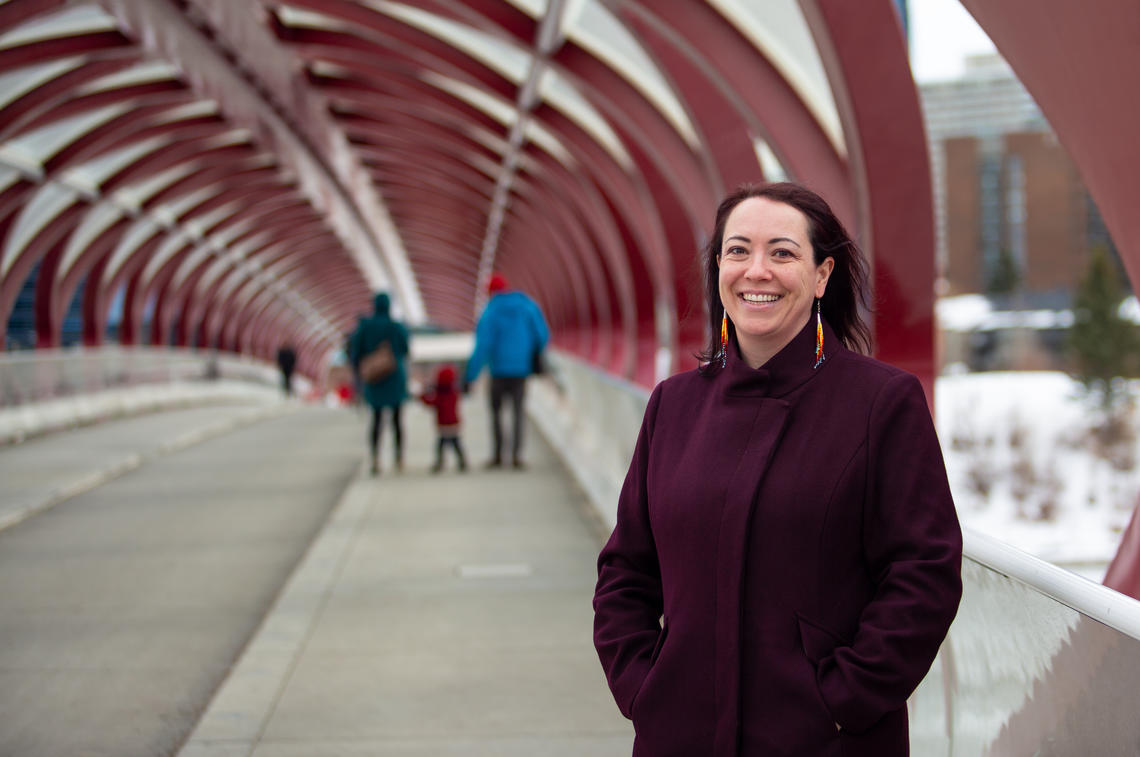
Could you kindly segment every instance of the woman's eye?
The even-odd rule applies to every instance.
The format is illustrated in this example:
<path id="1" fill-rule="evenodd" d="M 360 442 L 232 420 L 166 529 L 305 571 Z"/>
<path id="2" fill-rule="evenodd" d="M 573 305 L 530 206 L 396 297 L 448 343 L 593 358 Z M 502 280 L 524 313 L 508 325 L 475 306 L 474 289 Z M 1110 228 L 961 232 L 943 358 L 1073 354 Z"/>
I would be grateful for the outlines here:
<path id="1" fill-rule="evenodd" d="M 735 246 L 726 250 L 724 254 L 731 257 L 739 257 L 743 256 L 747 254 L 743 247 Z"/>
<path id="2" fill-rule="evenodd" d="M 785 249 L 778 249 L 772 252 L 774 257 L 781 258 L 785 258 L 794 257 L 793 253 L 789 250 Z"/>

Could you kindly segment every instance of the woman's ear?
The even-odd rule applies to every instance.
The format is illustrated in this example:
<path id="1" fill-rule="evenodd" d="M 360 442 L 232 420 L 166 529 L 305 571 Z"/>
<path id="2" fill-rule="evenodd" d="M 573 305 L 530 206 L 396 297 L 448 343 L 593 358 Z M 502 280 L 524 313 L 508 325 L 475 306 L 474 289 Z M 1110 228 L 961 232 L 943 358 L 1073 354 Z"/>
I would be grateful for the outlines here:
<path id="1" fill-rule="evenodd" d="M 835 260 L 831 257 L 827 257 L 817 268 L 817 282 L 815 290 L 815 298 L 823 298 L 830 275 L 834 268 Z"/>

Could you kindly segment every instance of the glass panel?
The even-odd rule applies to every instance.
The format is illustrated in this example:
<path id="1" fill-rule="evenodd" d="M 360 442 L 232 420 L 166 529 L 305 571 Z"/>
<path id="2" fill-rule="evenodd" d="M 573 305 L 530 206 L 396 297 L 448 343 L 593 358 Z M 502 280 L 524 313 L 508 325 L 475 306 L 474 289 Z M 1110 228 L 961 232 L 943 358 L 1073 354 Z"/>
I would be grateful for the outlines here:
<path id="1" fill-rule="evenodd" d="M 169 143 L 166 138 L 156 137 L 133 145 L 103 154 L 84 163 L 70 168 L 63 174 L 63 180 L 91 194 L 97 194 L 102 183 L 121 170 L 145 155 Z"/>
<path id="2" fill-rule="evenodd" d="M 0 37 L 0 49 L 34 42 L 45 39 L 69 36 L 98 31 L 111 31 L 118 28 L 114 19 L 95 4 L 85 4 L 66 8 L 56 13 L 24 23 Z"/>
<path id="3" fill-rule="evenodd" d="M 460 81 L 429 72 L 425 72 L 422 79 L 485 113 L 509 129 L 517 120 L 517 110 L 500 99 L 484 91 Z M 556 136 L 534 119 L 529 119 L 525 129 L 527 138 L 568 166 L 573 164 L 573 159 Z"/>
<path id="4" fill-rule="evenodd" d="M 378 0 L 372 0 L 365 4 L 380 12 L 393 17 L 443 40 L 516 84 L 522 84 L 534 58 L 530 53 L 470 27 L 406 5 Z"/>
<path id="5" fill-rule="evenodd" d="M 147 61 L 127 69 L 104 76 L 93 81 L 81 90 L 82 94 L 111 90 L 151 82 L 156 82 L 177 79 L 179 75 L 178 69 L 172 65 L 163 61 Z"/>
<path id="6" fill-rule="evenodd" d="M 77 229 L 71 236 L 61 262 L 60 271 L 66 273 L 75 263 L 83 252 L 105 231 L 121 218 L 124 212 L 112 203 L 103 201 L 97 204 L 88 211 Z"/>
<path id="7" fill-rule="evenodd" d="M 3 253 L 3 264 L 0 268 L 0 275 L 6 275 L 18 256 L 31 241 L 37 235 L 62 212 L 78 199 L 78 193 L 71 189 L 55 183 L 49 183 L 42 186 L 23 209 L 8 236 Z"/>
<path id="8" fill-rule="evenodd" d="M 138 219 L 125 233 L 104 270 L 103 277 L 103 285 L 108 284 L 121 267 L 137 249 L 154 235 L 163 229 L 152 217 L 144 216 Z"/>
<path id="9" fill-rule="evenodd" d="M 753 138 L 754 146 L 757 157 L 765 178 L 770 181 L 787 181 L 789 178 L 783 165 L 765 139 Z"/>
<path id="10" fill-rule="evenodd" d="M 121 188 L 114 193 L 114 199 L 125 206 L 130 208 L 137 212 L 141 209 L 142 204 L 151 197 L 192 172 L 196 168 L 191 164 L 183 163 L 162 172 L 146 178 L 135 184 Z"/>
<path id="11" fill-rule="evenodd" d="M 619 138 L 602 115 L 596 111 L 590 103 L 586 101 L 570 82 L 553 70 L 548 70 L 540 85 L 540 94 L 543 99 L 576 123 L 598 142 L 624 167 L 632 167 L 632 161 Z"/>
<path id="12" fill-rule="evenodd" d="M 183 249 L 191 241 L 188 235 L 176 230 L 176 231 L 168 235 L 158 247 L 154 254 L 149 257 L 145 265 L 142 276 L 142 282 L 149 282 L 174 254 Z"/>
<path id="13" fill-rule="evenodd" d="M 840 153 L 844 154 L 846 149 L 838 112 L 826 74 L 811 32 L 796 0 L 765 0 L 762 4 L 749 0 L 708 0 L 711 4 L 761 51 L 802 98 Z"/>
<path id="14" fill-rule="evenodd" d="M 1016 755 L 1137 754 L 1140 746 L 1140 720 L 1135 715 L 1135 682 L 1140 679 L 1140 641 L 1073 610 L 1019 581 L 1007 577 L 969 558 L 963 561 L 964 593 L 960 610 L 933 668 L 910 700 L 911 753 L 936 756 Z"/>
<path id="15" fill-rule="evenodd" d="M 20 97 L 49 82 L 59 76 L 75 68 L 83 62 L 82 58 L 76 57 L 32 66 L 22 67 L 0 74 L 0 107 L 5 107 Z"/>
<path id="16" fill-rule="evenodd" d="M 26 155 L 42 163 L 72 142 L 101 125 L 121 115 L 128 110 L 129 106 L 122 104 L 114 104 L 55 122 L 30 132 L 21 135 L 9 141 L 6 147 Z"/>
<path id="17" fill-rule="evenodd" d="M 608 10 L 595 0 L 571 2 L 563 21 L 565 35 L 625 78 L 651 102 L 692 147 L 698 144 L 697 136 L 684 108 L 655 64 L 636 38 Z"/>
<path id="18" fill-rule="evenodd" d="M 548 0 L 508 0 L 509 3 L 529 15 L 535 19 L 539 19 L 546 14 L 548 7 Z"/>
<path id="19" fill-rule="evenodd" d="M 12 167 L 0 163 L 0 192 L 4 191 L 19 181 L 22 175 L 21 172 Z"/>

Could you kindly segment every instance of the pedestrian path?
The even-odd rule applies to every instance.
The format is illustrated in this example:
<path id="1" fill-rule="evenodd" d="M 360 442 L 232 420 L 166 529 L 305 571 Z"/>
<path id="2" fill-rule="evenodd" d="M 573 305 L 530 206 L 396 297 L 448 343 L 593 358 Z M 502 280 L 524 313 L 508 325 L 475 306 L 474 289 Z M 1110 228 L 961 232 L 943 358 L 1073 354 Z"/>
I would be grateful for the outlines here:
<path id="1" fill-rule="evenodd" d="M 282 401 L 278 392 L 255 392 L 246 397 L 232 397 L 215 404 L 168 408 L 140 415 L 95 423 L 0 447 L 0 531 L 73 497 L 138 468 L 146 462 L 273 416 L 295 411 L 300 404 Z M 7 419 L 18 413 L 33 419 L 49 414 L 40 404 L 7 411 Z M 88 398 L 87 405 L 96 404 Z"/>
<path id="2" fill-rule="evenodd" d="M 582 497 L 552 452 L 530 428 L 526 472 L 479 469 L 487 454 L 486 418 L 481 399 L 465 401 L 465 442 L 473 470 L 463 475 L 450 468 L 438 476 L 428 472 L 434 448 L 428 412 L 416 407 L 407 412 L 407 468 L 402 474 L 390 473 L 390 454 L 384 453 L 385 473 L 373 479 L 363 467 L 183 748 L 181 757 L 318 757 L 322 755 L 414 757 L 626 756 L 632 748 L 632 730 L 610 699 L 591 641 L 591 602 L 599 537 L 591 526 Z"/>

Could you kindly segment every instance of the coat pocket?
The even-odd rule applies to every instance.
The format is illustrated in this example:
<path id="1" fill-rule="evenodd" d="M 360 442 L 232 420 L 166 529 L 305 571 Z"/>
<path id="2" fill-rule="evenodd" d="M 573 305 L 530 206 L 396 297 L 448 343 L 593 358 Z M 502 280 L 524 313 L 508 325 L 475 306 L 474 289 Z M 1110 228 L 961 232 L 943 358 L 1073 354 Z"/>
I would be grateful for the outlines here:
<path id="1" fill-rule="evenodd" d="M 650 662 L 651 667 L 656 663 L 663 647 L 668 633 L 668 623 L 666 618 L 663 622 L 662 627 L 657 639 L 654 647 L 651 653 Z"/>
<path id="2" fill-rule="evenodd" d="M 797 612 L 795 615 L 799 628 L 802 650 L 807 659 L 816 664 L 833 653 L 836 648 L 849 645 L 848 641 L 838 634 Z"/>
<path id="3" fill-rule="evenodd" d="M 668 632 L 668 625 L 667 620 L 664 620 L 660 631 L 651 653 L 648 671 L 632 701 L 630 709 L 631 717 L 636 723 L 636 715 L 639 705 L 643 700 L 651 679 L 654 675 L 658 659 L 665 643 Z"/>

